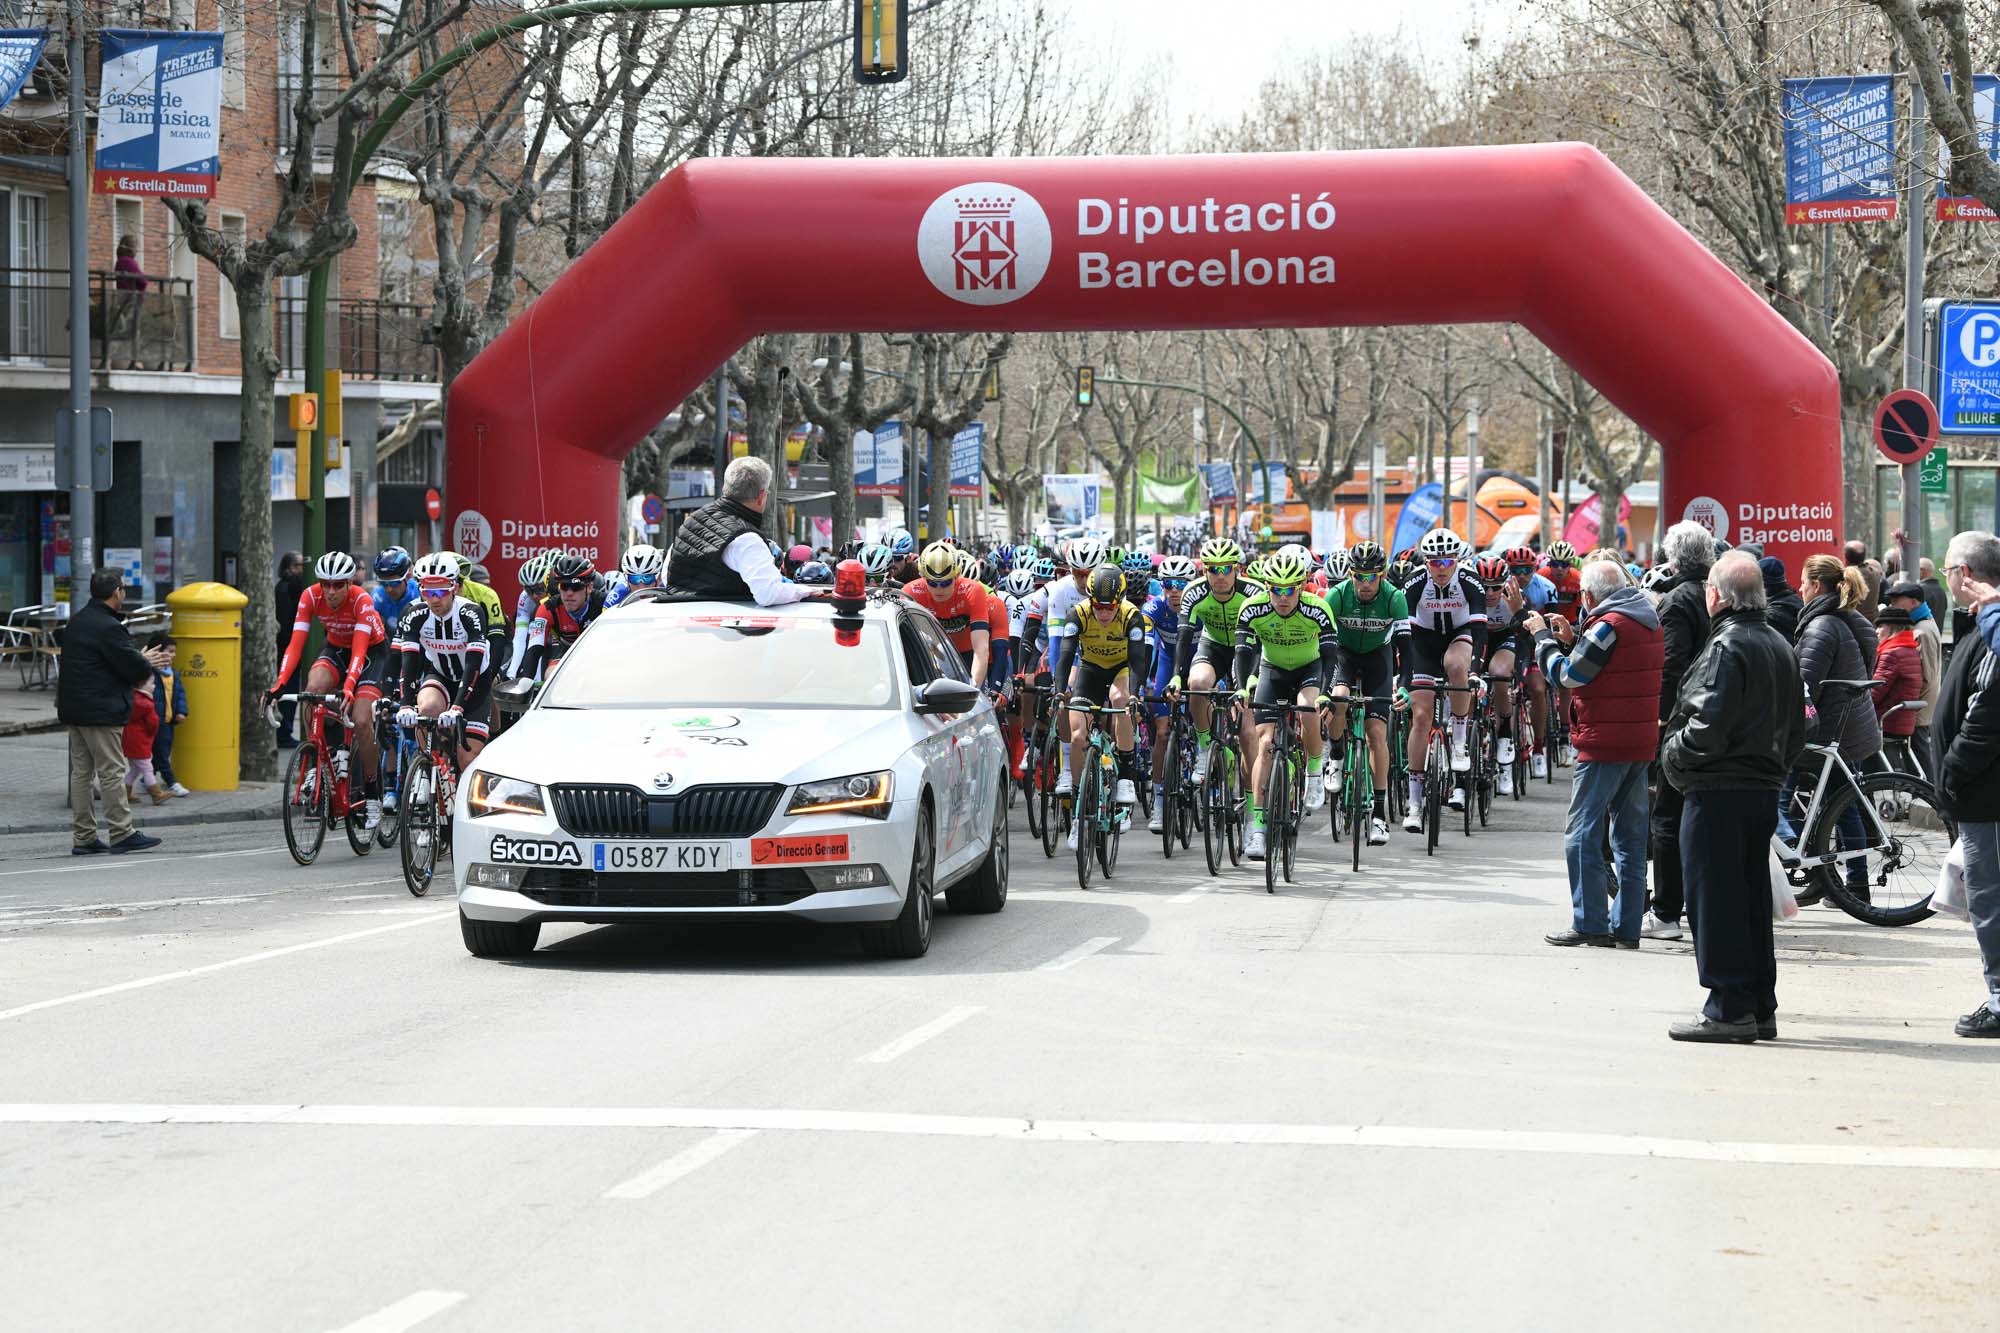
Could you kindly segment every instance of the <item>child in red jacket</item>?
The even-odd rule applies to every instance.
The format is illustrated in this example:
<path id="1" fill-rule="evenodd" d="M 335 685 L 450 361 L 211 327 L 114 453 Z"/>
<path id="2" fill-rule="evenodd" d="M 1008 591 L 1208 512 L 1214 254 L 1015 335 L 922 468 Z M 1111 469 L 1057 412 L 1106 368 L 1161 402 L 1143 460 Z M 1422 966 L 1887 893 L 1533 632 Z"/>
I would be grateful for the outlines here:
<path id="1" fill-rule="evenodd" d="M 149 681 L 133 690 L 131 711 L 122 736 L 122 750 L 128 761 L 126 784 L 129 799 L 133 799 L 134 786 L 141 787 L 151 795 L 155 805 L 163 804 L 173 797 L 159 781 L 154 771 L 152 755 L 159 728 L 159 715 L 153 699 L 152 685 Z"/>

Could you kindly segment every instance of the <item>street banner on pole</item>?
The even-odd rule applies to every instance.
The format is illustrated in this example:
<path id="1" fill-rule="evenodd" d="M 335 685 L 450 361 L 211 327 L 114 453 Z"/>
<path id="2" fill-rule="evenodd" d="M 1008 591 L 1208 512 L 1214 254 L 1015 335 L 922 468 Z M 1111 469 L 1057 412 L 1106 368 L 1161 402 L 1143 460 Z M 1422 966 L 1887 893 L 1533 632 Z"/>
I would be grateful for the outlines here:
<path id="1" fill-rule="evenodd" d="M 219 32 L 165 32 L 107 29 L 101 31 L 102 63 L 93 187 L 97 193 L 148 195 L 181 198 L 214 198 L 220 170 L 219 154 L 223 34 Z"/>
<path id="2" fill-rule="evenodd" d="M 1888 75 L 1785 79 L 1782 103 L 1786 185 L 1786 222 L 1810 224 L 1895 219 L 1898 214 L 1895 169 L 1894 118 L 1894 82 Z"/>
<path id="3" fill-rule="evenodd" d="M 953 438 L 950 455 L 951 476 L 949 493 L 954 497 L 980 497 L 983 487 L 982 462 L 985 433 L 985 423 L 974 421 Z"/>
<path id="4" fill-rule="evenodd" d="M 4 109 L 24 85 L 39 61 L 49 33 L 42 29 L 0 29 L 0 109 Z"/>
<path id="5" fill-rule="evenodd" d="M 1432 481 L 1420 487 L 1405 500 L 1395 524 L 1394 539 L 1389 551 L 1392 555 L 1416 545 L 1425 533 L 1435 527 L 1442 514 L 1444 492 L 1441 484 Z"/>
<path id="6" fill-rule="evenodd" d="M 1973 76 L 1974 125 L 1978 142 L 1989 157 L 2000 163 L 2000 75 L 1987 74 Z M 1950 196 L 1946 192 L 1945 178 L 1949 168 L 1949 152 L 1940 141 L 1939 164 L 1939 195 L 1936 205 L 1936 216 L 1939 220 L 1994 221 L 1999 215 L 1975 198 Z"/>
<path id="7" fill-rule="evenodd" d="M 1100 512 L 1102 480 L 1096 474 L 1043 474 L 1044 508 L 1046 517 L 1057 528 L 1093 525 Z"/>
<path id="8" fill-rule="evenodd" d="M 1232 465 L 1225 463 L 1208 463 L 1197 465 L 1197 473 L 1202 482 L 1210 504 L 1236 496 L 1236 486 Z"/>
<path id="9" fill-rule="evenodd" d="M 1942 435 L 2000 435 L 2000 304 L 1986 303 L 1946 302 L 1938 309 L 1937 404 Z"/>
<path id="10" fill-rule="evenodd" d="M 1175 482 L 1163 481 L 1149 474 L 1143 468 L 1139 471 L 1137 512 L 1141 514 L 1187 515 L 1196 513 L 1200 507 L 1200 480 L 1194 476 Z"/>
<path id="11" fill-rule="evenodd" d="M 890 421 L 871 431 L 856 431 L 853 447 L 853 462 L 857 496 L 894 497 L 902 493 L 904 453 L 901 422 Z"/>

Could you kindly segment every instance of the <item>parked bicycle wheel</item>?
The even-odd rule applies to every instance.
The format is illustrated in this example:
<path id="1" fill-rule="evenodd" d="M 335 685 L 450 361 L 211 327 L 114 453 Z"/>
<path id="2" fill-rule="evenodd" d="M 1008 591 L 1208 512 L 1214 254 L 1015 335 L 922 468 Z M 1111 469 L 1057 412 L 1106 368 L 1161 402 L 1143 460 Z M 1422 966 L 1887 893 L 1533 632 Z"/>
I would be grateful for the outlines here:
<path id="1" fill-rule="evenodd" d="M 1865 889 L 1850 885 L 1846 863 L 1813 867 L 1812 876 L 1817 888 L 1851 916 L 1870 924 L 1889 927 L 1913 924 L 1931 916 L 1930 900 L 1944 860 L 1956 835 L 1955 824 L 1938 809 L 1930 784 L 1911 775 L 1892 772 L 1859 774 L 1860 793 L 1845 785 L 1830 794 L 1807 840 L 1807 856 L 1825 855 L 1842 845 L 1838 826 L 1841 815 L 1861 800 L 1871 807 L 1887 841 L 1882 844 L 1864 815 L 1870 851 L 1865 861 Z"/>
<path id="2" fill-rule="evenodd" d="M 323 845 L 329 822 L 330 794 L 330 770 L 322 763 L 318 746 L 310 741 L 293 748 L 284 779 L 282 817 L 287 848 L 295 862 L 303 866 L 312 864 Z"/>

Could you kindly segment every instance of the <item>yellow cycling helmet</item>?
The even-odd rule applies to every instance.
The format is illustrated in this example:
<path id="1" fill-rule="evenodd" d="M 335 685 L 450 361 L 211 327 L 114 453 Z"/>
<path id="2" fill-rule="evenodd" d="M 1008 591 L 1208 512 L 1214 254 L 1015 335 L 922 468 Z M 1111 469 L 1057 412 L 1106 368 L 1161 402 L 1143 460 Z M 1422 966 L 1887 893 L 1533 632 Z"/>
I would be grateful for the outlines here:
<path id="1" fill-rule="evenodd" d="M 942 542 L 933 542 L 926 546 L 918 557 L 917 563 L 919 571 L 925 579 L 942 580 L 954 579 L 960 575 L 960 567 L 956 551 Z"/>

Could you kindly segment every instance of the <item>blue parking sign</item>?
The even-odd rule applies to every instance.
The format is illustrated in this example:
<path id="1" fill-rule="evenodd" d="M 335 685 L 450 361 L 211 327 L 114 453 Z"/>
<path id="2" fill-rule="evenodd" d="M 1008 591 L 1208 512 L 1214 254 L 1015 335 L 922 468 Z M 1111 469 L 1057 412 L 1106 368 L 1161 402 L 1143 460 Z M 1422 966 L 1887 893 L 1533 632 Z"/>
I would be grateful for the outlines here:
<path id="1" fill-rule="evenodd" d="M 1941 435 L 2000 436 L 2000 303 L 1946 302 L 1939 307 L 1937 352 L 1938 382 L 1937 401 Z"/>

